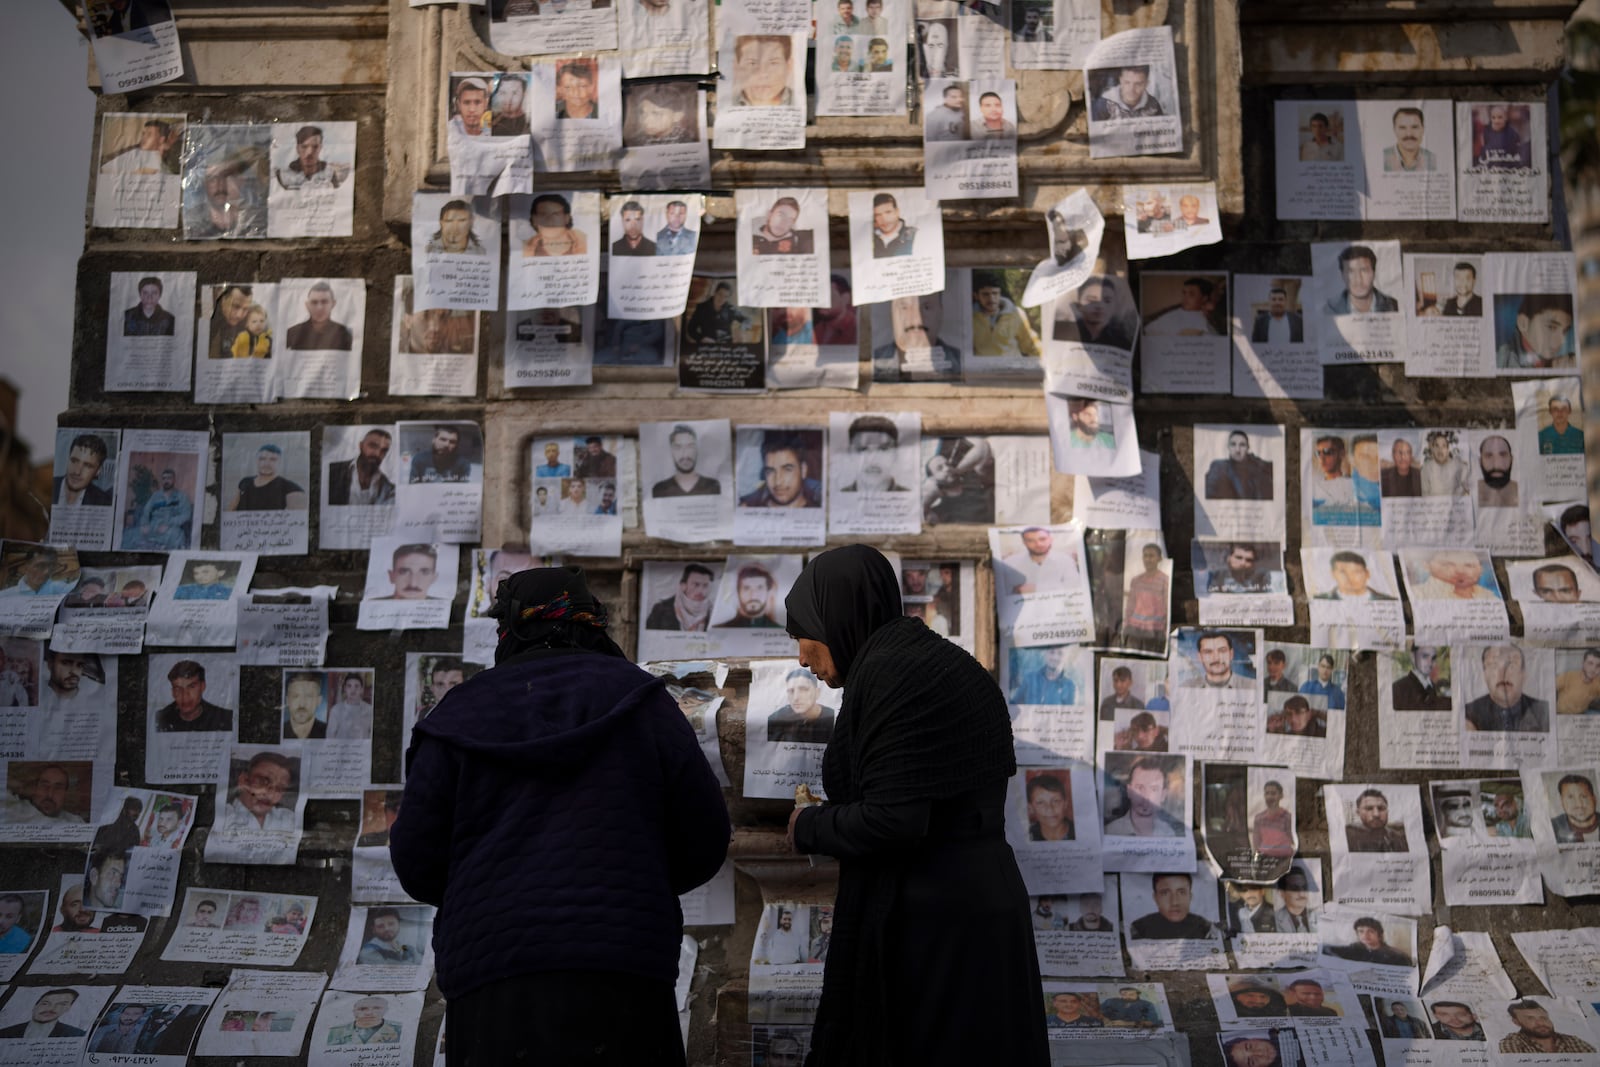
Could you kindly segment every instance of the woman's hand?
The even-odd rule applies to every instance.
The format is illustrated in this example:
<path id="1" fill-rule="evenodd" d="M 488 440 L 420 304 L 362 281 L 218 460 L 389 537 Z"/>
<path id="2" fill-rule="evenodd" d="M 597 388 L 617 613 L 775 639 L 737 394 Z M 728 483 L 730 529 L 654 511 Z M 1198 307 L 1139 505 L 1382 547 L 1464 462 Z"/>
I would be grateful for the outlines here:
<path id="1" fill-rule="evenodd" d="M 786 838 L 788 846 L 792 852 L 799 852 L 795 840 L 795 827 L 800 814 L 807 809 L 797 806 L 791 813 L 788 824 Z"/>

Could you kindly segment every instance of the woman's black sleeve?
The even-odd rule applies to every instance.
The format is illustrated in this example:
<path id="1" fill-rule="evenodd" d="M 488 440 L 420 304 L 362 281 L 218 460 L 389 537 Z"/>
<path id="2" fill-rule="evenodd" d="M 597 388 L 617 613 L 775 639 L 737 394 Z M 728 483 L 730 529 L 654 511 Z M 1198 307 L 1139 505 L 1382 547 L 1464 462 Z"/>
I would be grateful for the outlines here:
<path id="1" fill-rule="evenodd" d="M 861 801 L 843 804 L 814 807 L 802 812 L 795 824 L 795 840 L 798 850 L 804 853 L 818 853 L 839 858 L 853 858 L 912 846 L 926 837 L 932 811 L 932 801 L 927 799 L 887 802 Z"/>

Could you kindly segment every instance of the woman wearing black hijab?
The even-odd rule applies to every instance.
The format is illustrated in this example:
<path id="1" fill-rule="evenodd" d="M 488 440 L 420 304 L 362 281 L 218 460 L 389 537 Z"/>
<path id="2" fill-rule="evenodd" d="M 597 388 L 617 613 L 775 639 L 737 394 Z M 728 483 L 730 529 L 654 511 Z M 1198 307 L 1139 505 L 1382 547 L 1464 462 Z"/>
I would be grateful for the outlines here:
<path id="1" fill-rule="evenodd" d="M 1003 1063 L 1010 1067 L 1043 1067 L 1049 1057 L 1027 894 L 1003 830 L 1007 780 L 1016 772 L 1008 707 L 995 681 L 969 654 L 902 614 L 898 580 L 889 562 L 871 547 L 851 544 L 813 558 L 786 599 L 789 633 L 799 641 L 799 660 L 832 688 L 848 685 L 822 767 L 828 805 L 799 809 L 790 817 L 790 839 L 797 851 L 835 856 L 841 864 L 832 938 L 808 1064 L 815 1067 Z"/>

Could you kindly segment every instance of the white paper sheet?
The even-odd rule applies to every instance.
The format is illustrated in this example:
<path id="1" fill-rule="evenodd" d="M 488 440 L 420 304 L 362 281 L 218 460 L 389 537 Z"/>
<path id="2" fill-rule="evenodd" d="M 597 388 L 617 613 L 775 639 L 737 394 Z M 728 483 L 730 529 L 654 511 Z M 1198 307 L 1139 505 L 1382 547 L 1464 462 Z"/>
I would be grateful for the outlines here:
<path id="1" fill-rule="evenodd" d="M 1546 106 L 1544 102 L 1502 101 L 1477 102 L 1458 101 L 1455 106 L 1458 218 L 1464 222 L 1519 222 L 1544 223 L 1549 217 L 1549 169 Z"/>
<path id="2" fill-rule="evenodd" d="M 318 897 L 301 894 L 283 894 L 220 890 L 191 886 L 185 888 L 181 905 L 177 908 L 173 931 L 160 957 L 164 960 L 254 966 L 292 966 L 298 959 L 317 911 Z"/>
<path id="3" fill-rule="evenodd" d="M 328 979 L 324 974 L 256 971 L 239 968 L 231 971 L 228 982 L 201 1030 L 194 1054 L 204 1056 L 294 1056 L 300 1052 L 317 1002 Z"/>
<path id="4" fill-rule="evenodd" d="M 1183 151 L 1183 128 L 1171 26 L 1126 30 L 1102 39 L 1084 59 L 1085 94 L 1089 99 L 1089 134 L 1091 158 L 1138 156 Z"/>
<path id="5" fill-rule="evenodd" d="M 274 123 L 272 147 L 272 177 L 268 197 L 268 236 L 275 238 L 317 237 L 350 237 L 353 231 L 353 217 L 358 124 L 354 121 L 322 122 L 314 124 Z"/>
<path id="6" fill-rule="evenodd" d="M 196 274 L 188 271 L 117 271 L 110 274 L 104 387 L 108 391 L 188 391 L 191 385 L 190 338 L 194 335 Z"/>
<path id="7" fill-rule="evenodd" d="M 1431 903 L 1430 866 L 1423 833 L 1420 793 L 1416 785 L 1327 784 L 1323 788 L 1333 866 L 1334 901 L 1353 908 L 1376 907 L 1402 914 L 1425 914 Z M 1324 916 L 1324 935 L 1329 920 Z"/>
<path id="8" fill-rule="evenodd" d="M 411 233 L 415 307 L 421 309 L 495 310 L 498 306 L 502 203 L 489 197 L 465 198 L 445 193 L 418 193 L 413 198 Z"/>
<path id="9" fill-rule="evenodd" d="M 93 224 L 98 227 L 176 229 L 179 224 L 178 210 L 180 197 L 179 156 L 187 116 L 180 113 L 133 113 L 119 112 L 102 115 L 98 172 L 95 186 Z"/>

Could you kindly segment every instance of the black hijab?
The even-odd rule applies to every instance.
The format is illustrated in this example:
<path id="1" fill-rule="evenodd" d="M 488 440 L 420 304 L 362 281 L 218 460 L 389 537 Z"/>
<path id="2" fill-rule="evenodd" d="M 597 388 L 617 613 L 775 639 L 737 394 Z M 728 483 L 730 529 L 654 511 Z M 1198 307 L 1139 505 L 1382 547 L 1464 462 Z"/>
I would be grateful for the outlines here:
<path id="1" fill-rule="evenodd" d="M 864 544 L 852 544 L 827 551 L 813 558 L 795 582 L 785 601 L 788 634 L 795 637 L 819 641 L 827 646 L 842 684 L 857 653 L 876 630 L 902 616 L 901 598 L 895 569 L 879 551 Z"/>

